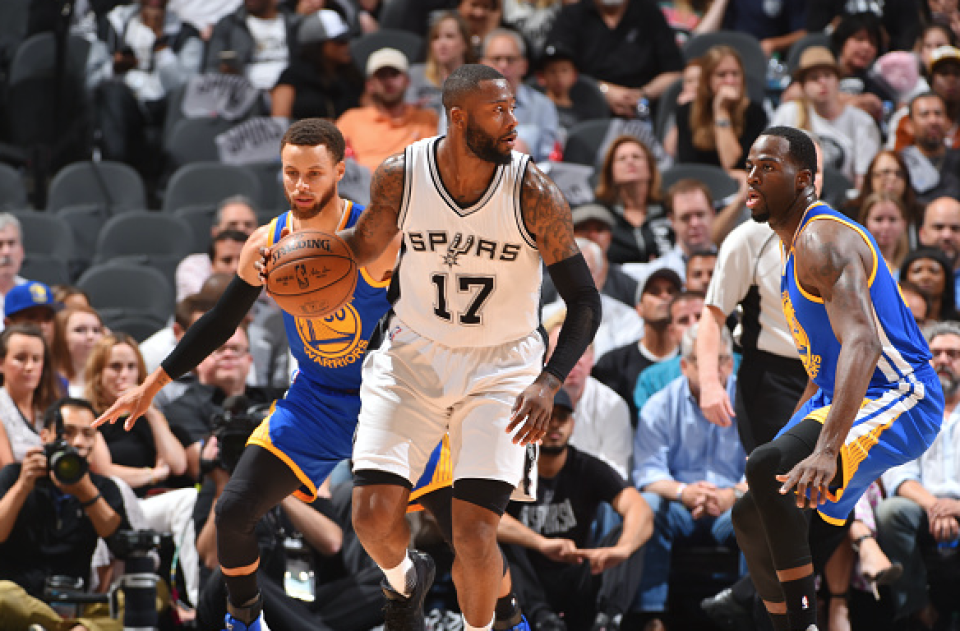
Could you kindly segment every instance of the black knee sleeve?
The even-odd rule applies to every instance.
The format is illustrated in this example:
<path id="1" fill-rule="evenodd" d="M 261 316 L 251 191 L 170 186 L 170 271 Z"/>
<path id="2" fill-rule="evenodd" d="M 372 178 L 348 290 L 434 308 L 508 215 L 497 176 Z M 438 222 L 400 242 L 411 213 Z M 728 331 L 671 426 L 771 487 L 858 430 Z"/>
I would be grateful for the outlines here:
<path id="1" fill-rule="evenodd" d="M 497 480 L 465 478 L 454 481 L 453 496 L 457 499 L 468 502 L 489 510 L 502 517 L 515 487 L 505 482 Z"/>
<path id="2" fill-rule="evenodd" d="M 766 602 L 784 602 L 784 595 L 773 565 L 762 520 L 752 491 L 749 491 L 733 505 L 731 516 L 736 533 L 738 543 L 747 560 L 751 578 L 758 594 Z"/>

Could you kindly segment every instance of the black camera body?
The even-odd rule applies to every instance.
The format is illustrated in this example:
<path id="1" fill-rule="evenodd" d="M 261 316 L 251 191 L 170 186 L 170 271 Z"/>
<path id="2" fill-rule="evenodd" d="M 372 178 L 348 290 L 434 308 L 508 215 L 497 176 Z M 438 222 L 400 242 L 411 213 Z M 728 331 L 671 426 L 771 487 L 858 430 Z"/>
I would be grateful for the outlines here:
<path id="1" fill-rule="evenodd" d="M 218 466 L 232 474 L 238 462 L 249 437 L 265 418 L 269 410 L 269 405 L 257 405 L 249 406 L 246 397 L 239 396 L 229 398 L 224 401 L 224 411 L 214 415 L 212 421 L 212 435 L 218 439 L 218 455 L 216 459 L 209 462 L 209 467 Z"/>
<path id="2" fill-rule="evenodd" d="M 87 461 L 74 447 L 70 445 L 62 438 L 57 439 L 43 446 L 49 472 L 61 483 L 68 485 L 78 483 L 89 470 L 89 465 Z"/>

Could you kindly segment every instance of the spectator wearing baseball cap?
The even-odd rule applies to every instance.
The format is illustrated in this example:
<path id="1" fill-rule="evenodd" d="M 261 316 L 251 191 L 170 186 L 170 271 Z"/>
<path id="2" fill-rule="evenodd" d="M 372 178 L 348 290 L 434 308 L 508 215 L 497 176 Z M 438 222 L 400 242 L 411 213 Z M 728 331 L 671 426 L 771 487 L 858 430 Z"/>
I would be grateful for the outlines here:
<path id="1" fill-rule="evenodd" d="M 634 403 L 634 390 L 640 373 L 648 367 L 675 357 L 679 348 L 679 342 L 671 333 L 670 303 L 683 289 L 683 283 L 679 275 L 671 268 L 660 268 L 654 270 L 646 279 L 636 297 L 636 311 L 643 320 L 644 328 L 640 338 L 613 349 L 598 358 L 591 374 L 623 397 L 631 409 L 632 419 L 635 424 L 637 411 Z"/>
<path id="2" fill-rule="evenodd" d="M 322 9 L 303 17 L 297 33 L 298 49 L 288 68 L 281 73 L 276 86 L 272 91 L 271 115 L 296 120 L 309 117 L 317 117 L 335 119 L 351 108 L 358 106 L 364 87 L 363 77 L 354 64 L 349 45 L 351 34 L 349 26 L 337 12 L 329 9 Z"/>
<path id="3" fill-rule="evenodd" d="M 577 68 L 573 52 L 561 43 L 547 45 L 539 59 L 539 65 L 536 76 L 546 95 L 554 104 L 557 110 L 561 129 L 568 131 L 577 123 L 588 120 L 607 118 L 610 116 L 610 109 L 603 94 L 593 79 L 582 77 Z"/>
<path id="4" fill-rule="evenodd" d="M 365 62 L 366 92 L 370 105 L 352 108 L 346 112 L 337 120 L 337 124 L 357 162 L 373 171 L 389 156 L 401 152 L 411 143 L 437 134 L 439 117 L 436 112 L 406 102 L 405 97 L 409 81 L 409 60 L 401 51 L 391 48 L 383 48 L 373 52 Z"/>
<path id="5" fill-rule="evenodd" d="M 16 286 L 7 293 L 4 304 L 4 326 L 10 326 L 14 324 L 27 323 L 36 325 L 42 332 L 47 344 L 52 345 L 54 333 L 54 323 L 55 315 L 63 307 L 55 299 L 51 288 L 45 284 L 37 281 L 30 281 Z"/>

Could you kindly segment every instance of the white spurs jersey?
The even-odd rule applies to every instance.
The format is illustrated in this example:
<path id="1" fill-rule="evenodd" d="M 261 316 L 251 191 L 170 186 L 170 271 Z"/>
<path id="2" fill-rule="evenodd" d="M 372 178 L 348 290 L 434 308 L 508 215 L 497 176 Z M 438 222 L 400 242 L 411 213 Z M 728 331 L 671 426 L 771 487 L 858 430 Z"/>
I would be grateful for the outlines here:
<path id="1" fill-rule="evenodd" d="M 511 164 L 498 166 L 487 190 L 477 202 L 468 208 L 460 208 L 441 182 L 436 156 L 439 137 L 419 140 L 407 147 L 403 196 L 397 225 L 404 234 L 404 252 L 399 265 L 399 297 L 394 306 L 397 316 L 418 334 L 449 347 L 482 347 L 499 345 L 525 337 L 538 328 L 541 281 L 540 256 L 533 237 L 524 226 L 520 204 L 521 183 L 530 156 L 513 151 Z"/>

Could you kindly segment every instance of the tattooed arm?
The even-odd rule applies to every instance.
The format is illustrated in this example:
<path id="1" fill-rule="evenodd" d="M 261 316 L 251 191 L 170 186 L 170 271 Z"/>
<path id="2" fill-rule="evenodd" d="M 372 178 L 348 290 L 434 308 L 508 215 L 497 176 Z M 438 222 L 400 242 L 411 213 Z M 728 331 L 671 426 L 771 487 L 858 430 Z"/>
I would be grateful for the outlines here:
<path id="1" fill-rule="evenodd" d="M 376 263 L 385 253 L 389 254 L 388 246 L 396 243 L 395 238 L 399 232 L 398 219 L 404 184 L 405 158 L 403 153 L 388 157 L 373 174 L 371 185 L 371 202 L 361 215 L 354 227 L 339 232 L 338 235 L 345 240 L 353 253 L 359 267 L 363 267 Z"/>
<path id="2" fill-rule="evenodd" d="M 835 475 L 838 455 L 862 403 L 881 353 L 881 348 L 869 288 L 869 277 L 878 263 L 863 238 L 848 226 L 832 221 L 815 221 L 810 223 L 797 239 L 795 257 L 798 283 L 809 293 L 822 298 L 835 335 L 842 345 L 837 362 L 835 390 L 832 403 L 813 453 L 794 467 L 787 476 L 778 476 L 787 490 L 796 484 L 798 505 L 813 508 L 826 501 L 825 494 Z M 811 499 L 805 500 L 808 487 Z"/>
<path id="3" fill-rule="evenodd" d="M 538 441 L 545 433 L 552 409 L 553 399 L 569 372 L 592 341 L 601 320 L 600 297 L 588 267 L 575 242 L 569 206 L 556 185 L 531 163 L 528 167 L 523 180 L 520 203 L 526 227 L 536 240 L 542 257 L 557 289 L 567 306 L 567 314 L 557 343 L 543 372 L 518 398 L 507 431 L 511 431 L 523 421 L 523 425 L 514 438 L 514 442 L 528 443 Z"/>

